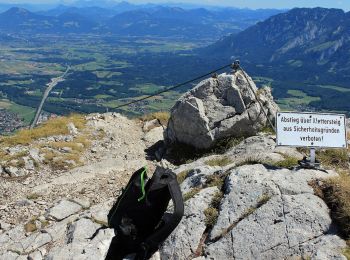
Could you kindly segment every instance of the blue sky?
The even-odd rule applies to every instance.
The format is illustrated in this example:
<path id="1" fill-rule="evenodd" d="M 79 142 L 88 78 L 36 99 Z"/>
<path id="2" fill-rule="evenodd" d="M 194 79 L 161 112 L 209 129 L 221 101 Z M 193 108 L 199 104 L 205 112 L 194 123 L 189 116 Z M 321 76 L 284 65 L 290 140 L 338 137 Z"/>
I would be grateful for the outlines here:
<path id="1" fill-rule="evenodd" d="M 314 7 L 318 6 L 332 8 L 340 8 L 346 10 L 350 10 L 350 0 L 195 0 L 183 1 L 179 0 L 175 1 L 159 0 L 129 0 L 129 2 L 134 3 L 145 3 L 150 2 L 154 3 L 175 2 L 202 4 L 222 6 L 227 6 L 255 8 L 281 8 L 304 7 Z M 36 4 L 71 3 L 76 0 L 0 0 L 0 3 L 29 3 Z M 116 2 L 120 2 L 122 0 L 116 0 Z M 98 0 L 95 1 L 98 2 Z"/>

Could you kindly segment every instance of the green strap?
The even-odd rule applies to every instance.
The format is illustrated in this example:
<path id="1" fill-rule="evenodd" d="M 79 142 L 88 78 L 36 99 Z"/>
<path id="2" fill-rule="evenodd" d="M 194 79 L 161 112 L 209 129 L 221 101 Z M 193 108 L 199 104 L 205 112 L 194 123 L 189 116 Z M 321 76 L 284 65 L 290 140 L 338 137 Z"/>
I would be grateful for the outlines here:
<path id="1" fill-rule="evenodd" d="M 147 172 L 147 168 L 145 165 L 143 172 L 141 174 L 141 185 L 142 195 L 138 200 L 138 202 L 142 201 L 146 196 L 145 187 L 145 179 L 144 177 Z"/>

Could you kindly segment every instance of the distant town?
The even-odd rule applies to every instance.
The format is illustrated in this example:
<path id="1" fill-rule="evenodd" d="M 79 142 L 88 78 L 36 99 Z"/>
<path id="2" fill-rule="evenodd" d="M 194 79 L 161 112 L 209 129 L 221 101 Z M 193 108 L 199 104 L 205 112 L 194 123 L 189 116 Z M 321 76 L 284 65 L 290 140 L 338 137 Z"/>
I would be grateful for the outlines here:
<path id="1" fill-rule="evenodd" d="M 10 134 L 17 130 L 21 128 L 27 128 L 28 126 L 21 117 L 17 114 L 9 111 L 5 109 L 0 108 L 0 135 L 3 135 Z M 51 118 L 57 117 L 57 115 L 55 114 L 48 113 L 44 111 L 40 114 L 40 115 L 38 119 L 37 124 L 38 125 L 44 122 L 45 122 Z"/>
<path id="2" fill-rule="evenodd" d="M 17 129 L 25 126 L 25 124 L 21 118 L 15 113 L 7 111 L 6 109 L 1 109 L 0 107 L 0 134 L 5 134 L 10 133 L 16 130 Z"/>

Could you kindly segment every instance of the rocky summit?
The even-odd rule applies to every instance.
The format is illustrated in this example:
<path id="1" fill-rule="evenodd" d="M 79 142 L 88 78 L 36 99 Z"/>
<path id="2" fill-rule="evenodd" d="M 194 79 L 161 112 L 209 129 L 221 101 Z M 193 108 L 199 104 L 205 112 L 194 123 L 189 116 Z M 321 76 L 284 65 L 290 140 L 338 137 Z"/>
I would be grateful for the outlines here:
<path id="1" fill-rule="evenodd" d="M 131 120 L 116 113 L 92 114 L 80 119 L 56 119 L 41 128 L 31 130 L 30 140 L 25 138 L 25 131 L 17 134 L 15 139 L 6 136 L 0 143 L 1 160 L 0 183 L 0 260 L 19 260 L 104 259 L 115 232 L 107 226 L 107 214 L 133 172 L 147 164 L 151 174 L 156 166 L 168 167 L 177 175 L 185 205 L 184 217 L 176 229 L 161 246 L 152 259 L 198 259 L 316 259 L 346 259 L 346 241 L 326 202 L 321 199 L 319 187 L 339 176 L 335 170 L 309 170 L 298 167 L 296 162 L 305 156 L 304 151 L 293 148 L 276 147 L 274 135 L 260 131 L 266 122 L 242 73 L 238 72 L 234 75 L 225 74 L 204 81 L 181 98 L 173 108 L 167 130 L 164 122 L 156 119 Z M 223 137 L 239 137 L 219 153 L 199 156 L 190 162 L 178 165 L 171 164 L 170 159 L 155 160 L 160 149 L 168 149 L 167 143 L 163 146 L 156 145 L 163 141 L 163 131 L 172 141 L 183 142 L 202 148 L 210 147 Z M 272 118 L 277 108 L 268 89 L 258 90 L 253 85 L 268 114 Z M 60 126 L 60 131 L 50 129 L 51 125 Z M 16 168 L 16 173 L 9 173 L 10 167 Z M 343 156 L 348 163 L 349 151 Z M 48 130 L 56 134 L 48 137 Z M 247 133 L 252 136 L 242 138 Z M 171 202 L 168 211 L 172 210 Z"/>
<path id="2" fill-rule="evenodd" d="M 165 137 L 168 141 L 188 144 L 199 149 L 207 149 L 215 145 L 218 140 L 229 137 L 253 136 L 267 124 L 267 120 L 255 96 L 257 96 L 270 120 L 273 121 L 278 108 L 274 101 L 269 88 L 265 88 L 258 90 L 251 78 L 242 71 L 237 71 L 232 75 L 224 74 L 205 80 L 198 84 L 195 88 L 184 94 L 171 110 L 171 115 Z"/>

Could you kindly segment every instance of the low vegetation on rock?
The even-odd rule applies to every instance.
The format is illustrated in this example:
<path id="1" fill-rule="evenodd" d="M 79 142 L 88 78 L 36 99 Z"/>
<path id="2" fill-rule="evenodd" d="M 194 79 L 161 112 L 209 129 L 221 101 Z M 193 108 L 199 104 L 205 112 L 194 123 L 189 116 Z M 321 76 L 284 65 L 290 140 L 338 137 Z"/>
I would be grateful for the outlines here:
<path id="1" fill-rule="evenodd" d="M 86 121 L 83 115 L 74 115 L 66 117 L 60 117 L 52 119 L 33 129 L 27 129 L 19 130 L 14 136 L 4 137 L 0 138 L 0 144 L 3 146 L 27 145 L 41 138 L 46 138 L 51 136 L 64 135 L 70 134 L 67 125 L 72 122 L 77 129 L 84 129 Z"/>
<path id="2" fill-rule="evenodd" d="M 140 119 L 145 122 L 150 121 L 155 119 L 159 121 L 163 126 L 165 126 L 167 125 L 170 118 L 170 113 L 165 111 L 159 111 L 161 112 L 150 113 L 152 114 L 147 114 L 141 117 Z"/>
<path id="3" fill-rule="evenodd" d="M 208 166 L 219 166 L 221 167 L 226 166 L 232 163 L 233 162 L 230 158 L 226 157 L 220 157 L 218 158 L 209 160 L 205 162 Z"/>

